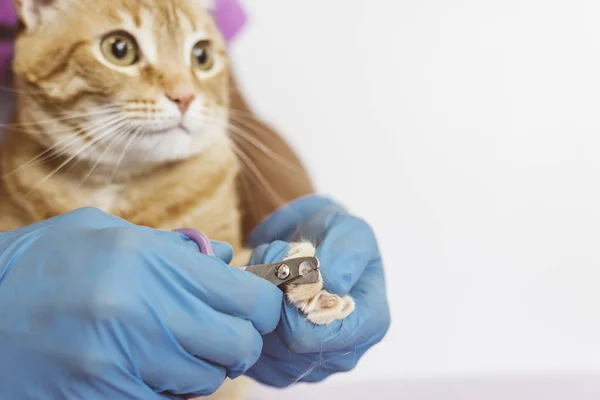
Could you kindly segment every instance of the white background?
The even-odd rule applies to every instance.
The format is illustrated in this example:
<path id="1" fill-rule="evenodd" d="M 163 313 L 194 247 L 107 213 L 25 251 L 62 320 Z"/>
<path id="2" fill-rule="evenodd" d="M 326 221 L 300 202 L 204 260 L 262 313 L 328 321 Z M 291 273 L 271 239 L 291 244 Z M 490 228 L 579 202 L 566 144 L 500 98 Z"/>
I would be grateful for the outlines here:
<path id="1" fill-rule="evenodd" d="M 387 379 L 590 374 L 600 372 L 600 136 L 600 2 L 593 0 L 419 0 L 286 0 L 245 0 L 251 23 L 231 48 L 241 85 L 260 115 L 282 130 L 307 163 L 321 191 L 333 195 L 371 223 L 378 234 L 385 259 L 393 318 L 391 331 L 385 341 L 368 353 L 355 371 L 328 381 L 325 385 Z"/>

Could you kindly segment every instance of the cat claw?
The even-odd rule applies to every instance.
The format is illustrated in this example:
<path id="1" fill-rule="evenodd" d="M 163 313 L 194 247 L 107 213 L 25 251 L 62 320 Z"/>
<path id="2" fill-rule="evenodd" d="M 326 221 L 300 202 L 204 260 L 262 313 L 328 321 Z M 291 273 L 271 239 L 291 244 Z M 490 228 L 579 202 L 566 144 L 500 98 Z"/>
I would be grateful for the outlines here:
<path id="1" fill-rule="evenodd" d="M 323 282 L 321 277 L 319 282 L 314 284 L 290 285 L 286 288 L 286 296 L 301 312 L 305 314 L 307 319 L 311 322 L 318 325 L 326 325 L 335 321 L 344 319 L 354 311 L 355 307 L 355 301 L 349 296 L 341 297 L 323 290 Z M 303 257 L 313 257 L 315 253 L 315 247 L 309 242 L 298 243 L 292 244 L 292 248 L 286 258 Z"/>
<path id="2" fill-rule="evenodd" d="M 325 297 L 325 300 L 318 299 L 321 307 L 308 313 L 307 314 L 307 319 L 313 323 L 319 325 L 326 325 L 338 320 L 342 320 L 349 316 L 353 311 L 355 307 L 354 300 L 349 296 L 340 297 L 324 291 L 320 296 L 321 298 Z M 330 305 L 325 308 L 325 304 Z"/>

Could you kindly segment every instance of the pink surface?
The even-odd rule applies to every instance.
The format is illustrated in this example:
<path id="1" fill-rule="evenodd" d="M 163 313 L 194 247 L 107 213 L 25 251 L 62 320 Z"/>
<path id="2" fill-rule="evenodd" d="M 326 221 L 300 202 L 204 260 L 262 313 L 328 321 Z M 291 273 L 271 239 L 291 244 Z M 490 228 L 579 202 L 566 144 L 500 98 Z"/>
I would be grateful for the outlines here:
<path id="1" fill-rule="evenodd" d="M 389 399 L 426 400 L 600 400 L 600 376 L 558 376 L 556 377 L 490 379 L 434 380 L 359 383 L 336 386 L 324 385 L 302 385 L 290 390 L 281 391 L 272 389 L 261 388 L 248 396 L 245 400 L 282 400 L 331 399 L 358 400 L 371 399 L 384 400 Z"/>

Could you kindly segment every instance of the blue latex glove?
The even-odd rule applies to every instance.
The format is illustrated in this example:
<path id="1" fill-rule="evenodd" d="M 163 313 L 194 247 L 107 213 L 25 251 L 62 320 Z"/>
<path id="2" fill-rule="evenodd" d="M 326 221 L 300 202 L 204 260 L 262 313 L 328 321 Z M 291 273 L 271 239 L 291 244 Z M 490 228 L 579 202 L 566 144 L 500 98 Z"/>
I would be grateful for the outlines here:
<path id="1" fill-rule="evenodd" d="M 289 250 L 289 242 L 306 239 L 316 243 L 316 256 L 320 259 L 325 289 L 341 296 L 350 294 L 356 302 L 356 310 L 345 319 L 325 326 L 318 326 L 307 322 L 294 306 L 286 302 L 280 324 L 276 330 L 264 338 L 263 352 L 259 360 L 246 374 L 252 378 L 264 384 L 282 388 L 298 382 L 319 382 L 333 374 L 352 370 L 366 351 L 382 340 L 390 327 L 390 316 L 381 257 L 375 236 L 368 224 L 352 216 L 338 205 L 326 198 L 318 196 L 309 196 L 296 201 L 279 210 L 264 221 L 251 236 L 251 245 L 258 246 L 253 255 L 252 264 L 280 262 Z"/>
<path id="2" fill-rule="evenodd" d="M 212 243 L 220 259 L 201 254 L 195 244 L 179 233 L 160 231 L 133 225 L 95 209 L 85 208 L 18 230 L 0 234 L 0 397 L 10 399 L 150 399 L 175 398 L 174 394 L 209 395 L 220 387 L 226 376 L 237 378 L 256 362 L 262 350 L 262 334 L 273 332 L 281 316 L 282 294 L 275 286 L 251 274 L 228 266 L 232 253 L 228 245 Z"/>

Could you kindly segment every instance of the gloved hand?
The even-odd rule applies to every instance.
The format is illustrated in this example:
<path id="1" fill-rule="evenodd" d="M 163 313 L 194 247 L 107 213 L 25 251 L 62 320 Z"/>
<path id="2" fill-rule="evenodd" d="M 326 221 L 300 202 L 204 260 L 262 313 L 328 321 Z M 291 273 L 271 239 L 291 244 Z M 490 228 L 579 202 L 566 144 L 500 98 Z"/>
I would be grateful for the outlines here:
<path id="1" fill-rule="evenodd" d="M 228 266 L 232 253 L 228 245 L 212 243 L 219 258 L 202 255 L 195 244 L 179 233 L 160 231 L 133 225 L 95 209 L 85 208 L 18 230 L 0 234 L 0 397 L 14 399 L 76 398 L 81 399 L 158 399 L 190 394 L 196 396 L 209 395 L 221 386 L 226 376 L 237 378 L 253 365 L 261 353 L 262 337 L 275 329 L 281 316 L 282 294 L 275 286 L 251 274 Z"/>
<path id="2" fill-rule="evenodd" d="M 265 336 L 263 351 L 258 362 L 247 372 L 248 376 L 266 385 L 282 388 L 298 382 L 319 382 L 333 374 L 352 370 L 366 351 L 382 340 L 390 327 L 390 316 L 381 257 L 375 235 L 367 223 L 352 216 L 329 199 L 318 196 L 309 196 L 296 201 L 277 211 L 263 222 L 251 236 L 250 245 L 257 247 L 253 255 L 252 264 L 280 262 L 289 251 L 289 242 L 307 239 L 316 244 L 316 256 L 320 259 L 325 290 L 342 296 L 350 294 L 356 303 L 356 310 L 345 319 L 323 326 L 312 325 L 291 303 L 285 302 L 281 322 L 274 332 Z"/>

